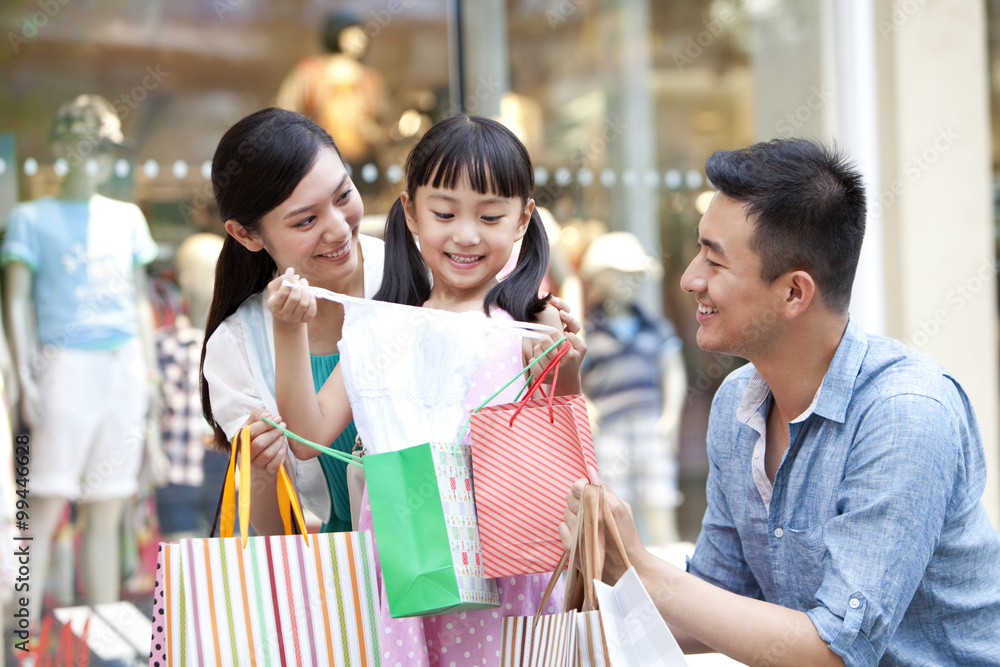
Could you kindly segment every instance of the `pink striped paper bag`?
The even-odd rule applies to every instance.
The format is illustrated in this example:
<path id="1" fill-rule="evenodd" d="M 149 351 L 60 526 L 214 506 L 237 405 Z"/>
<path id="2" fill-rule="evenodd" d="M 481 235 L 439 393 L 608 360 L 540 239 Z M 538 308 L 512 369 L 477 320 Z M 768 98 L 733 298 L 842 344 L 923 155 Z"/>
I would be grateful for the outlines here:
<path id="1" fill-rule="evenodd" d="M 489 578 L 553 571 L 563 553 L 558 534 L 568 491 L 577 478 L 588 477 L 588 466 L 596 470 L 597 465 L 584 398 L 579 395 L 554 397 L 550 406 L 550 399 L 537 399 L 483 408 L 471 416 L 473 480 L 485 572 Z"/>

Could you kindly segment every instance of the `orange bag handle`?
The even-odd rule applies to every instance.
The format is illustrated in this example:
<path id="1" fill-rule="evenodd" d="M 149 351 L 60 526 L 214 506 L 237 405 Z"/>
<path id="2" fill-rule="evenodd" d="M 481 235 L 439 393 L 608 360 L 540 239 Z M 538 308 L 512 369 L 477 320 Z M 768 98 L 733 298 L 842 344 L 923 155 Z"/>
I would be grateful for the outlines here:
<path id="1" fill-rule="evenodd" d="M 233 437 L 229 462 L 216 515 L 221 515 L 219 526 L 220 537 L 232 537 L 238 515 L 243 548 L 246 547 L 249 531 L 251 473 L 250 456 L 250 426 L 245 426 Z M 307 545 L 309 544 L 308 533 L 298 498 L 283 465 L 279 468 L 277 484 L 277 497 L 285 534 L 289 535 L 294 534 L 293 518 Z M 240 492 L 237 508 L 235 476 L 237 456 L 244 465 L 240 466 Z"/>

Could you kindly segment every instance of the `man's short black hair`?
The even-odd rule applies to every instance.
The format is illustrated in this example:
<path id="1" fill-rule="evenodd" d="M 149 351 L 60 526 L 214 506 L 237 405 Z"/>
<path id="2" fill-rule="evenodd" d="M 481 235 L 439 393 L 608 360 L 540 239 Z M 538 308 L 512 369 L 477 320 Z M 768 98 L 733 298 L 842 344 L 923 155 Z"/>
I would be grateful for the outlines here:
<path id="1" fill-rule="evenodd" d="M 740 150 L 715 152 L 706 162 L 706 174 L 715 187 L 726 196 L 746 204 L 747 217 L 754 226 L 748 246 L 761 257 L 761 278 L 769 284 L 790 270 L 805 270 L 815 279 L 820 296 L 832 312 L 847 313 L 865 231 L 866 201 L 861 174 L 840 151 L 803 139 L 786 139 L 759 143 Z"/>

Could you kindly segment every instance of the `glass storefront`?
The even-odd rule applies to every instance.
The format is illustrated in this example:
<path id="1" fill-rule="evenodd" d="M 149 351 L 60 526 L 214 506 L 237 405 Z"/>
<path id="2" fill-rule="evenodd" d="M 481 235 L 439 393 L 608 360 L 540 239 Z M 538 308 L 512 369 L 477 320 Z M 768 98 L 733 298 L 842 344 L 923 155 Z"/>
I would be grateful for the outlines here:
<path id="1" fill-rule="evenodd" d="M 522 137 L 536 166 L 536 198 L 560 224 L 561 253 L 573 265 L 593 236 L 608 230 L 632 230 L 665 267 L 663 283 L 647 285 L 642 299 L 674 320 L 684 341 L 693 391 L 688 407 L 681 455 L 682 477 L 692 470 L 692 508 L 681 526 L 685 537 L 693 540 L 700 517 L 697 488 L 704 482 L 704 424 L 708 400 L 723 374 L 692 344 L 695 327 L 688 298 L 675 287 L 694 246 L 693 228 L 711 193 L 702 166 L 712 151 L 746 145 L 754 139 L 754 85 L 748 50 L 750 17 L 741 3 L 728 0 L 693 2 L 459 2 L 440 0 L 329 3 L 204 0 L 43 4 L 37 1 L 6 3 L 1 17 L 9 46 L 1 52 L 0 127 L 16 141 L 6 176 L 15 176 L 19 200 L 56 192 L 60 168 L 49 151 L 47 131 L 55 107 L 85 91 L 106 96 L 117 108 L 132 149 L 123 152 L 107 193 L 140 204 L 161 247 L 161 265 L 168 268 L 173 248 L 193 231 L 223 232 L 211 196 L 210 161 L 219 136 L 236 120 L 259 108 L 296 98 L 284 91 L 293 73 L 319 63 L 331 18 L 336 30 L 352 26 L 355 43 L 339 55 L 355 67 L 330 95 L 341 113 L 328 116 L 352 167 L 375 233 L 401 188 L 401 167 L 407 151 L 433 122 L 456 111 L 499 116 Z"/>
<path id="2" fill-rule="evenodd" d="M 402 164 L 409 149 L 436 120 L 459 111 L 500 117 L 524 140 L 536 168 L 536 202 L 549 210 L 558 226 L 558 250 L 569 267 L 577 266 L 588 242 L 605 231 L 630 230 L 663 266 L 662 280 L 643 285 L 640 300 L 651 311 L 672 319 L 682 341 L 688 384 L 678 456 L 684 502 L 679 511 L 680 538 L 695 540 L 704 509 L 705 436 L 709 403 L 720 381 L 739 361 L 703 353 L 696 346 L 692 299 L 678 288 L 679 277 L 697 248 L 694 228 L 713 193 L 702 168 L 710 153 L 783 136 L 834 136 L 849 123 L 855 80 L 841 72 L 843 48 L 858 53 L 839 13 L 846 6 L 818 0 L 508 0 L 345 0 L 337 3 L 314 0 L 7 0 L 0 9 L 4 35 L 0 60 L 0 218 L 14 202 L 57 192 L 61 170 L 48 147 L 48 126 L 58 105 L 83 92 L 103 95 L 117 107 L 131 149 L 123 151 L 107 193 L 140 205 L 162 250 L 154 269 L 168 276 L 176 245 L 195 231 L 224 233 L 211 197 L 210 162 L 220 136 L 235 120 L 281 99 L 316 109 L 328 103 L 339 111 L 327 114 L 328 128 L 341 143 L 365 202 L 367 232 L 378 234 L 385 215 L 402 188 Z M 994 172 L 1000 162 L 998 135 L 1000 68 L 990 68 Z M 990 66 L 1000 60 L 1000 5 L 987 2 Z M 876 51 L 893 39 L 899 26 L 874 34 Z M 892 6 L 874 3 L 892 21 Z"/>

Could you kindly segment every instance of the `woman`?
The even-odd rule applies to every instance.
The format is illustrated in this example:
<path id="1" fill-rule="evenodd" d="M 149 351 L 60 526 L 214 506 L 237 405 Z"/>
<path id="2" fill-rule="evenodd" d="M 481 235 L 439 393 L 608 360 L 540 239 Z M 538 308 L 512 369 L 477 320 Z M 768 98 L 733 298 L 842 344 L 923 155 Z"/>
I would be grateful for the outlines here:
<path id="1" fill-rule="evenodd" d="M 364 208 L 332 138 L 302 115 L 274 108 L 259 111 L 238 122 L 222 137 L 213 160 L 212 178 L 215 197 L 228 234 L 220 256 L 202 360 L 202 394 L 204 414 L 216 431 L 216 443 L 223 448 L 242 425 L 251 425 L 254 501 L 251 505 L 251 521 L 259 534 L 283 532 L 276 501 L 276 476 L 279 465 L 288 458 L 303 505 L 324 521 L 323 531 L 343 531 L 352 529 L 344 464 L 326 456 L 306 463 L 286 455 L 286 444 L 279 431 L 259 419 L 278 414 L 273 395 L 274 378 L 272 320 L 266 305 L 266 284 L 275 274 L 293 266 L 311 284 L 352 296 L 371 298 L 381 285 L 383 242 L 357 233 Z M 338 347 L 344 315 L 341 305 L 323 300 L 308 334 L 314 376 L 320 385 L 339 360 Z M 332 445 L 350 452 L 357 432 L 351 423 Z"/>

